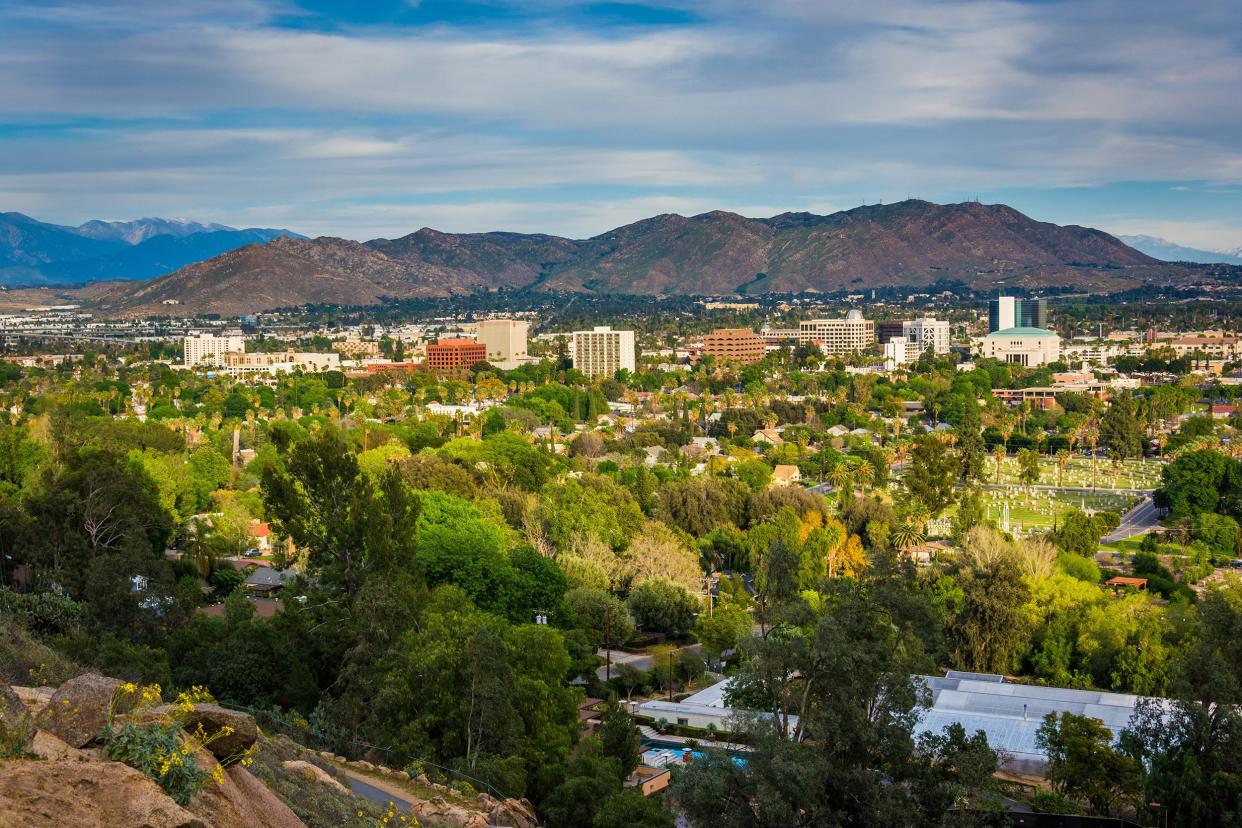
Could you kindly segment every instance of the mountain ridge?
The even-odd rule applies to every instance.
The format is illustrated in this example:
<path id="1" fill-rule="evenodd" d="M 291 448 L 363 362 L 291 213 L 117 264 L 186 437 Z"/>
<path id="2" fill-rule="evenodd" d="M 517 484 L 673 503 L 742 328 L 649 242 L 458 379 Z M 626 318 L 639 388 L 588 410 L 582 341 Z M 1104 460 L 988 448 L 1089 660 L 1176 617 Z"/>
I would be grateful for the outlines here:
<path id="1" fill-rule="evenodd" d="M 248 246 L 189 266 L 139 287 L 115 285 L 99 297 L 101 309 L 124 315 L 199 313 L 242 314 L 310 304 L 371 305 L 390 299 L 443 296 L 500 288 L 645 295 L 829 292 L 877 287 L 918 287 L 953 280 L 977 289 L 1055 288 L 1107 293 L 1189 273 L 1132 249 L 1114 237 L 1095 228 L 1039 222 L 1010 207 L 969 202 L 946 205 L 914 200 L 885 205 L 868 205 L 827 215 L 788 212 L 761 219 L 718 210 L 689 216 L 668 213 L 646 218 L 585 239 L 511 232 L 448 233 L 425 227 L 400 237 L 357 242 L 340 239 L 278 239 L 260 247 Z"/>

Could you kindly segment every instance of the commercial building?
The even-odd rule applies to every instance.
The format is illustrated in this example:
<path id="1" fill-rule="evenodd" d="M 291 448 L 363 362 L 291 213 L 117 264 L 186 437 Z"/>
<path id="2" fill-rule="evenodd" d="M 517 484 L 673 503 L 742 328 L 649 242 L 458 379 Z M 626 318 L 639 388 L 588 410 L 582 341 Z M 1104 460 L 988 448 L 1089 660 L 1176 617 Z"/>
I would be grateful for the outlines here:
<path id="1" fill-rule="evenodd" d="M 1028 367 L 1036 367 L 1060 360 L 1060 336 L 1045 329 L 1029 327 L 1012 327 L 988 334 L 982 341 L 980 351 L 982 356 Z"/>
<path id="2" fill-rule="evenodd" d="M 749 329 L 739 328 L 729 328 L 714 330 L 703 339 L 702 355 L 748 364 L 762 360 L 766 352 L 766 341 Z"/>
<path id="3" fill-rule="evenodd" d="M 998 296 L 990 301 L 989 312 L 989 332 L 993 333 L 1014 327 L 1047 328 L 1047 305 L 1045 299 L 1022 299 L 1010 296 Z"/>
<path id="4" fill-rule="evenodd" d="M 636 369 L 636 357 L 634 331 L 615 331 L 607 326 L 598 326 L 589 331 L 577 331 L 572 333 L 571 350 L 573 367 L 588 376 L 602 376 L 611 377 L 619 370 L 624 369 L 634 373 Z"/>
<path id="5" fill-rule="evenodd" d="M 528 359 L 527 346 L 529 323 L 523 320 L 507 319 L 489 319 L 477 323 L 476 340 L 485 347 L 486 361 L 503 370 L 513 370 Z"/>
<path id="6" fill-rule="evenodd" d="M 296 352 L 289 350 L 282 352 L 245 353 L 238 351 L 229 351 L 224 354 L 222 363 L 219 367 L 226 373 L 235 377 L 242 377 L 261 374 L 273 375 L 298 371 L 306 373 L 318 373 L 340 369 L 340 356 L 336 353 Z"/>
<path id="7" fill-rule="evenodd" d="M 427 366 L 433 372 L 443 374 L 462 372 L 487 359 L 487 347 L 475 339 L 459 338 L 447 338 L 428 345 L 426 359 Z"/>
<path id="8" fill-rule="evenodd" d="M 229 352 L 240 352 L 244 350 L 244 338 L 239 334 L 228 334 L 220 336 L 210 333 L 199 333 L 185 337 L 183 341 L 184 365 L 189 368 L 202 365 L 209 366 L 220 366 L 224 364 L 224 355 Z"/>
<path id="9" fill-rule="evenodd" d="M 922 317 L 914 320 L 904 321 L 902 325 L 902 334 L 914 349 L 916 356 L 924 353 L 930 348 L 935 354 L 940 355 L 949 353 L 951 346 L 950 322 L 929 317 Z"/>
<path id="10" fill-rule="evenodd" d="M 891 370 L 898 366 L 903 365 L 917 358 L 917 353 L 906 336 L 896 336 L 888 339 L 882 346 L 886 369 Z"/>
<path id="11" fill-rule="evenodd" d="M 802 321 L 799 326 L 798 339 L 800 344 L 816 344 L 823 353 L 830 355 L 842 355 L 865 350 L 875 341 L 875 327 L 872 321 L 864 319 L 860 310 L 850 310 L 845 318 L 831 319 L 815 319 Z"/>
<path id="12" fill-rule="evenodd" d="M 894 338 L 904 336 L 903 320 L 890 320 L 877 323 L 877 340 L 879 344 L 883 344 L 887 343 Z"/>

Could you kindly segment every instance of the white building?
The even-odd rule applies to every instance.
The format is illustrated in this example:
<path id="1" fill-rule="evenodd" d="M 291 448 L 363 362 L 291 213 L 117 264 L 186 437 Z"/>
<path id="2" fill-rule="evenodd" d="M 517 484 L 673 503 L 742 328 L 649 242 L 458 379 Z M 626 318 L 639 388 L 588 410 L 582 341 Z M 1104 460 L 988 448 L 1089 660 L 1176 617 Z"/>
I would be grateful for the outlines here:
<path id="1" fill-rule="evenodd" d="M 798 338 L 799 343 L 805 345 L 815 342 L 826 355 L 842 355 L 865 350 L 875 341 L 875 329 L 873 321 L 864 319 L 860 310 L 850 310 L 845 318 L 805 320 L 799 323 Z"/>
<path id="2" fill-rule="evenodd" d="M 1028 367 L 1036 367 L 1060 360 L 1060 336 L 1053 332 L 1042 328 L 1011 327 L 1007 329 L 999 330 L 984 337 L 980 346 L 980 352 L 982 356 Z"/>
<path id="3" fill-rule="evenodd" d="M 612 377 L 620 368 L 632 372 L 636 371 L 636 356 L 634 331 L 615 331 L 606 326 L 598 326 L 589 331 L 577 331 L 572 333 L 571 348 L 573 367 L 589 376 L 601 376 Z"/>
<path id="4" fill-rule="evenodd" d="M 940 355 L 949 353 L 951 346 L 950 323 L 946 320 L 939 320 L 929 317 L 923 317 L 914 320 L 904 321 L 902 325 L 903 336 L 914 349 L 915 358 L 931 348 L 935 354 Z"/>
<path id="5" fill-rule="evenodd" d="M 523 320 L 507 319 L 491 319 L 478 322 L 475 339 L 487 348 L 487 362 L 503 370 L 513 370 L 528 359 L 527 346 L 529 323 Z"/>
<path id="6" fill-rule="evenodd" d="M 886 370 L 892 370 L 898 366 L 903 365 L 917 357 L 918 353 L 911 344 L 909 339 L 905 336 L 891 337 L 882 347 Z"/>
<path id="7" fill-rule="evenodd" d="M 222 366 L 226 352 L 239 352 L 244 350 L 244 338 L 239 334 L 228 334 L 220 336 L 210 333 L 200 333 L 183 338 L 184 366 L 191 368 L 199 365 Z"/>
<path id="8" fill-rule="evenodd" d="M 341 364 L 339 353 L 294 352 L 290 350 L 282 352 L 258 353 L 229 352 L 225 354 L 221 368 L 223 372 L 235 377 L 242 377 L 261 374 L 274 375 L 281 373 L 292 373 L 299 370 L 305 373 L 319 373 L 334 370 L 340 370 Z"/>

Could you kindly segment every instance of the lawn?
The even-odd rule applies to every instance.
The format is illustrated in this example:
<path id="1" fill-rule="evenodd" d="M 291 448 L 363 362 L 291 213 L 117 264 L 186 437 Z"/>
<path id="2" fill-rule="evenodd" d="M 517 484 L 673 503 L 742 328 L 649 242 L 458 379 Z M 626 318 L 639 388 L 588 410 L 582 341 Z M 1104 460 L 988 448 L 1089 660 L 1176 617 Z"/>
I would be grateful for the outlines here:
<path id="1" fill-rule="evenodd" d="M 1113 511 L 1123 514 L 1139 502 L 1139 497 L 1130 495 L 1041 490 L 1026 491 L 1019 487 L 1001 489 L 988 489 L 983 492 L 989 520 L 993 520 L 1002 528 L 1006 528 L 1006 516 L 1009 531 L 1022 535 L 1052 529 L 1053 515 L 1063 516 L 1071 509 L 1090 512 Z M 947 509 L 944 516 L 951 519 L 957 509 L 955 505 Z"/>

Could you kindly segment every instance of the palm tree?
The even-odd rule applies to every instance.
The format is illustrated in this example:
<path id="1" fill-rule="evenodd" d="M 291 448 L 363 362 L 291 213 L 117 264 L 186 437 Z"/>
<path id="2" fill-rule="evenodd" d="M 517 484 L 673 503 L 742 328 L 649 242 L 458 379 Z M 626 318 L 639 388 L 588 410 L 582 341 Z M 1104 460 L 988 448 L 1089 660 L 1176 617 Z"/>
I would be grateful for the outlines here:
<path id="1" fill-rule="evenodd" d="M 1063 487 L 1063 478 L 1064 472 L 1068 465 L 1070 460 L 1070 453 L 1063 449 L 1057 452 L 1056 461 L 1058 468 L 1058 488 Z"/>
<path id="2" fill-rule="evenodd" d="M 1097 462 L 1096 447 L 1098 443 L 1100 434 L 1098 429 L 1093 421 L 1088 423 L 1083 434 L 1083 439 L 1090 449 L 1092 465 L 1092 490 L 1095 491 L 1097 484 Z"/>
<path id="3" fill-rule="evenodd" d="M 865 496 L 867 487 L 873 483 L 875 479 L 875 469 L 869 462 L 862 462 L 854 471 L 855 478 L 861 487 L 863 496 Z"/>
<path id="4" fill-rule="evenodd" d="M 852 482 L 852 471 L 848 464 L 844 461 L 839 461 L 833 468 L 829 474 L 829 479 L 833 486 L 839 491 L 841 491 Z"/>
<path id="5" fill-rule="evenodd" d="M 994 448 L 993 452 L 996 468 L 996 483 L 1000 485 L 1002 463 L 1005 458 L 1007 453 L 1005 448 L 1003 445 L 999 445 Z"/>
<path id="6" fill-rule="evenodd" d="M 926 537 L 920 526 L 912 519 L 908 518 L 895 529 L 891 537 L 892 545 L 899 550 L 904 552 L 925 542 Z"/>

